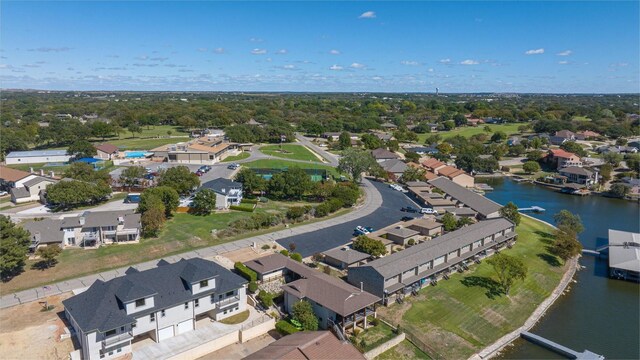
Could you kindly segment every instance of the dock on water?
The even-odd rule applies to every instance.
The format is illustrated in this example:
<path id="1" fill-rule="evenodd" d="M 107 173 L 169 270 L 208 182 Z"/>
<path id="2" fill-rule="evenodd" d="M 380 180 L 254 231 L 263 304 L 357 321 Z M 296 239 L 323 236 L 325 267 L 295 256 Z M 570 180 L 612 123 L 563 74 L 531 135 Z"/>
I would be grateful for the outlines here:
<path id="1" fill-rule="evenodd" d="M 604 356 L 594 353 L 588 350 L 582 352 L 578 352 L 559 344 L 537 335 L 525 331 L 521 333 L 521 337 L 533 343 L 537 344 L 561 355 L 569 359 L 600 360 L 605 360 Z"/>
<path id="2" fill-rule="evenodd" d="M 518 208 L 518 211 L 521 212 L 531 212 L 538 213 L 547 211 L 543 208 L 538 206 L 530 206 L 532 207 L 522 208 Z"/>

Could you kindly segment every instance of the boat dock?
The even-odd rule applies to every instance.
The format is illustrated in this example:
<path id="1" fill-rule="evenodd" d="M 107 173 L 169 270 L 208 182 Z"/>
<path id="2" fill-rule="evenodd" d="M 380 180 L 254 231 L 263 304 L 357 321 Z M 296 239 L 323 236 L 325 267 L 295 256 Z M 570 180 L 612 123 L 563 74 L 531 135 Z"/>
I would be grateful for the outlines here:
<path id="1" fill-rule="evenodd" d="M 533 343 L 541 346 L 559 354 L 569 359 L 600 360 L 605 360 L 604 356 L 594 353 L 588 350 L 582 352 L 578 352 L 556 343 L 540 336 L 525 331 L 521 333 L 521 337 Z"/>
<path id="2" fill-rule="evenodd" d="M 487 184 L 483 183 L 476 183 L 475 186 L 476 189 L 484 191 L 490 191 L 494 190 L 494 188 Z"/>
<path id="3" fill-rule="evenodd" d="M 522 208 L 518 208 L 518 211 L 521 212 L 531 212 L 538 213 L 547 211 L 543 208 L 538 206 L 530 206 L 532 207 Z"/>

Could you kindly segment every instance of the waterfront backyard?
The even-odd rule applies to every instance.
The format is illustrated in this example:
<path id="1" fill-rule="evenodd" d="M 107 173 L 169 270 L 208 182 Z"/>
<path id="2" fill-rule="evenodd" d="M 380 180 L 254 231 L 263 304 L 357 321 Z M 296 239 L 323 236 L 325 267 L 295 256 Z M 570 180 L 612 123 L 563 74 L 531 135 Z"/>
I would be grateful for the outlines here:
<path id="1" fill-rule="evenodd" d="M 501 293 L 491 266 L 485 261 L 462 274 L 456 273 L 447 280 L 440 280 L 437 286 L 431 286 L 421 290 L 418 297 L 408 297 L 402 305 L 395 304 L 387 308 L 379 308 L 379 316 L 393 324 L 399 324 L 401 328 L 432 348 L 432 357 L 454 359 L 467 358 L 523 324 L 539 304 L 547 298 L 560 281 L 568 266 L 561 264 L 557 258 L 547 250 L 551 242 L 552 227 L 528 217 L 523 217 L 521 224 L 517 227 L 518 240 L 512 249 L 504 249 L 504 253 L 522 259 L 529 266 L 526 280 L 515 283 L 508 297 Z"/>

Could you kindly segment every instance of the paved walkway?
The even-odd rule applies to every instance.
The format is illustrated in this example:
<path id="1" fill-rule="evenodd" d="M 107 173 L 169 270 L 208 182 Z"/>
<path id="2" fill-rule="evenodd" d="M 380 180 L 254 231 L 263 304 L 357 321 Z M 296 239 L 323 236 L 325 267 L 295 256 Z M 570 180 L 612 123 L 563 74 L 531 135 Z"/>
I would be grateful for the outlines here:
<path id="1" fill-rule="evenodd" d="M 365 179 L 362 183 L 366 201 L 348 214 L 334 218 L 278 231 L 192 251 L 163 258 L 173 264 L 181 259 L 200 258 L 207 258 L 254 245 L 259 248 L 264 244 L 273 242 L 282 238 L 305 233 L 341 224 L 361 218 L 372 213 L 382 205 L 382 196 L 370 181 Z M 42 287 L 25 290 L 16 293 L 6 294 L 0 297 L 0 308 L 5 308 L 34 301 L 48 296 L 55 295 L 91 286 L 98 279 L 106 281 L 123 275 L 130 266 L 141 271 L 154 268 L 160 259 L 156 259 L 135 265 L 122 267 L 117 269 L 89 275 L 48 285 L 46 290 Z"/>
<path id="2" fill-rule="evenodd" d="M 331 166 L 337 167 L 339 162 L 337 156 L 325 150 L 321 147 L 317 145 L 312 142 L 306 137 L 300 134 L 296 134 L 296 138 L 300 143 L 309 148 L 318 154 L 331 164 Z"/>

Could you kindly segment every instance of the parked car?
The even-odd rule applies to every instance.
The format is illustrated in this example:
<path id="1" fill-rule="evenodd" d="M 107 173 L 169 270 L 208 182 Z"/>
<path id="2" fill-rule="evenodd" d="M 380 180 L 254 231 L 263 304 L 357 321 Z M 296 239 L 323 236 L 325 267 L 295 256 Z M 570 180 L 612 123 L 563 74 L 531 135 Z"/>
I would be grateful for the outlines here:
<path id="1" fill-rule="evenodd" d="M 201 176 L 205 173 L 199 170 L 195 172 L 196 175 L 200 177 Z"/>
<path id="2" fill-rule="evenodd" d="M 405 222 L 408 221 L 415 219 L 413 218 L 415 217 L 407 216 L 403 216 L 401 219 L 401 221 Z"/>
<path id="3" fill-rule="evenodd" d="M 205 165 L 201 166 L 198 170 L 198 171 L 207 172 L 211 170 L 211 167 L 207 165 Z"/>
<path id="4" fill-rule="evenodd" d="M 0 196 L 4 196 L 8 195 L 8 192 L 6 191 L 0 191 Z"/>
<path id="5" fill-rule="evenodd" d="M 403 207 L 402 206 L 401 211 L 406 212 L 413 213 L 417 213 L 418 211 L 418 209 L 408 206 L 407 207 Z"/>
<path id="6" fill-rule="evenodd" d="M 365 227 L 361 226 L 357 226 L 354 231 L 354 234 L 359 235 L 366 235 L 370 233 Z"/>
<path id="7" fill-rule="evenodd" d="M 154 173 L 147 173 L 149 174 L 145 174 L 144 177 L 145 179 L 149 180 L 153 180 L 155 177 L 156 176 L 152 174 Z"/>
<path id="8" fill-rule="evenodd" d="M 241 165 L 237 163 L 233 163 L 227 166 L 228 169 L 235 170 L 239 168 L 240 166 Z"/>
<path id="9" fill-rule="evenodd" d="M 432 208 L 421 208 L 420 213 L 425 214 L 433 214 L 437 215 L 438 213 L 438 211 Z"/>

